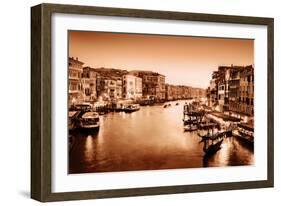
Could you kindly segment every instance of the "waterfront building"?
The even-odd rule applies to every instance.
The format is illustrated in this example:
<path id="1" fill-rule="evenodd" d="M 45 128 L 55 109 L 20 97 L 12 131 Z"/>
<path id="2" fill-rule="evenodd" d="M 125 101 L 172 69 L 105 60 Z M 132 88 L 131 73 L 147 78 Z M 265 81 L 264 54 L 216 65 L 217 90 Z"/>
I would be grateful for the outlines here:
<path id="1" fill-rule="evenodd" d="M 177 88 L 177 99 L 184 99 L 185 97 L 185 92 L 187 87 L 180 85 L 175 87 Z"/>
<path id="2" fill-rule="evenodd" d="M 223 111 L 229 111 L 229 94 L 230 90 L 229 89 L 230 73 L 231 68 L 227 67 L 225 71 L 225 98 L 224 102 Z"/>
<path id="3" fill-rule="evenodd" d="M 218 82 L 218 109 L 221 113 L 222 112 L 224 111 L 225 99 L 225 82 Z"/>
<path id="4" fill-rule="evenodd" d="M 83 65 L 84 63 L 78 60 L 78 58 L 69 57 L 68 60 L 68 104 L 69 106 L 77 104 L 83 102 L 84 98 L 82 85 L 81 78 L 83 71 Z"/>
<path id="5" fill-rule="evenodd" d="M 243 70 L 243 67 L 232 67 L 230 71 L 229 89 L 229 109 L 230 113 L 235 114 L 237 114 L 236 115 L 240 113 L 240 105 L 239 101 L 240 97 L 240 71 Z"/>
<path id="6" fill-rule="evenodd" d="M 250 117 L 254 115 L 254 69 L 252 65 L 246 66 L 232 66 L 220 66 L 217 71 L 213 71 L 212 79 L 210 82 L 210 86 L 208 90 L 208 98 L 209 106 L 221 112 L 228 112 L 230 115 L 235 116 L 242 118 Z"/>
<path id="7" fill-rule="evenodd" d="M 118 100 L 122 98 L 122 78 L 120 77 L 103 77 L 98 75 L 97 78 L 97 97 L 102 99 L 104 101 L 113 101 Z"/>
<path id="8" fill-rule="evenodd" d="M 218 96 L 217 98 L 218 94 L 217 90 L 218 92 L 217 82 L 216 77 L 217 79 L 217 73 L 219 72 L 215 71 L 214 71 L 212 75 L 212 79 L 210 81 L 210 92 L 209 96 L 210 98 L 209 103 L 211 104 L 207 105 L 214 109 L 217 106 L 218 102 L 217 104 Z"/>
<path id="9" fill-rule="evenodd" d="M 217 110 L 221 112 L 229 111 L 228 110 L 228 96 L 229 92 L 228 88 L 229 80 L 228 73 L 229 75 L 228 69 L 229 71 L 229 67 L 224 66 L 220 66 L 218 69 L 217 75 L 216 75 L 217 93 L 218 91 L 217 96 L 218 105 Z"/>
<path id="10" fill-rule="evenodd" d="M 193 88 L 189 86 L 179 86 L 180 90 L 180 97 L 178 98 L 183 99 L 187 99 L 195 97 L 201 97 L 201 89 L 195 88 Z M 196 92 L 193 91 L 196 90 Z"/>
<path id="11" fill-rule="evenodd" d="M 116 78 L 115 76 L 116 85 L 115 89 L 116 91 L 116 97 L 114 97 L 118 100 L 122 98 L 122 88 L 123 90 L 122 86 L 123 86 L 122 76 L 117 76 Z"/>
<path id="12" fill-rule="evenodd" d="M 179 95 L 177 94 L 179 94 L 178 90 L 178 86 L 174 85 L 166 84 L 165 87 L 165 99 L 169 101 L 171 100 L 175 100 L 179 99 Z"/>
<path id="13" fill-rule="evenodd" d="M 206 96 L 206 92 L 204 89 L 198 88 L 194 88 L 189 86 L 179 85 L 173 85 L 167 84 L 165 85 L 166 89 L 166 100 L 175 100 L 182 99 L 199 98 L 204 97 Z"/>
<path id="14" fill-rule="evenodd" d="M 97 82 L 97 74 L 93 68 L 89 67 L 85 67 L 83 68 L 82 79 L 83 97 L 84 102 L 92 102 L 96 101 L 97 97 L 96 86 L 97 88 L 96 80 Z"/>
<path id="15" fill-rule="evenodd" d="M 144 98 L 151 98 L 156 100 L 157 101 L 161 101 L 165 100 L 165 76 L 161 74 L 154 72 L 150 71 L 145 71 L 135 70 L 130 72 L 130 74 L 131 74 L 141 78 L 142 80 L 142 94 Z"/>
<path id="16" fill-rule="evenodd" d="M 97 85 L 96 89 L 97 93 L 97 98 L 106 101 L 113 101 L 118 100 L 122 98 L 122 76 L 128 73 L 126 70 L 115 69 L 111 68 L 106 68 L 100 67 L 102 68 L 95 68 L 94 70 L 97 74 Z"/>
<path id="17" fill-rule="evenodd" d="M 133 100 L 140 99 L 142 96 L 142 79 L 139 77 L 133 75 L 127 74 L 125 75 L 123 75 L 123 88 L 122 95 L 124 99 L 135 99 Z"/>
<path id="18" fill-rule="evenodd" d="M 240 95 L 239 99 L 240 107 L 240 112 L 248 116 L 253 116 L 254 114 L 254 70 L 252 65 L 245 67 L 245 69 L 241 70 L 240 75 Z"/>
<path id="19" fill-rule="evenodd" d="M 207 106 L 210 106 L 210 102 L 211 104 L 210 99 L 211 93 L 210 92 L 210 85 L 206 90 Z"/>
<path id="20" fill-rule="evenodd" d="M 188 89 L 190 90 L 189 94 L 190 92 L 189 98 L 199 98 L 206 97 L 206 90 L 201 88 L 194 88 L 192 87 Z"/>

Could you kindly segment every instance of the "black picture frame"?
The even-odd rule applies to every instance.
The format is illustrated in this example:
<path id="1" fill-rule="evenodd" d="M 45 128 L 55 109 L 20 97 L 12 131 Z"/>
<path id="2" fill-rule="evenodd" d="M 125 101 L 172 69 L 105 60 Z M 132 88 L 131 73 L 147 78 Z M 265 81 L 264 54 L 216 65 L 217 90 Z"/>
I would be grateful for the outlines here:
<path id="1" fill-rule="evenodd" d="M 274 20 L 270 18 L 221 15 L 194 13 L 173 12 L 167 11 L 144 10 L 113 8 L 98 7 L 71 5 L 47 4 L 41 4 L 31 8 L 31 197 L 42 202 L 104 198 L 147 195 L 155 195 L 177 193 L 182 193 L 212 191 L 243 189 L 273 187 L 274 183 L 274 80 L 273 64 Z M 84 15 L 94 15 L 158 19 L 178 20 L 200 22 L 215 22 L 239 24 L 260 25 L 265 25 L 267 28 L 267 69 L 268 91 L 267 101 L 268 105 L 267 109 L 268 115 L 267 130 L 267 180 L 208 184 L 186 185 L 177 185 L 143 188 L 121 189 L 73 192 L 53 193 L 51 189 L 52 184 L 51 179 L 52 175 L 51 171 L 51 124 L 52 120 L 51 105 L 51 97 L 52 99 L 51 87 L 51 16 L 55 13 L 62 13 Z"/>

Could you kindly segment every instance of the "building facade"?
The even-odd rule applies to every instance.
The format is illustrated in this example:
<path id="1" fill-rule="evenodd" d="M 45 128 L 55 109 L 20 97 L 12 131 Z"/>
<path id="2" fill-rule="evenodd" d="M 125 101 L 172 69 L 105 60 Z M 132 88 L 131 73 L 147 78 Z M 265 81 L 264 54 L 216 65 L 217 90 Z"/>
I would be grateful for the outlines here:
<path id="1" fill-rule="evenodd" d="M 122 98 L 122 78 L 120 77 L 104 77 L 97 75 L 97 96 L 98 98 L 103 100 L 104 101 L 114 101 L 118 100 Z"/>
<path id="2" fill-rule="evenodd" d="M 118 100 L 122 98 L 122 76 L 128 73 L 126 70 L 115 69 L 111 68 L 105 68 L 101 67 L 103 68 L 95 68 L 94 70 L 97 74 L 97 84 L 96 89 L 97 93 L 97 97 L 99 100 L 110 101 L 114 101 Z"/>
<path id="3" fill-rule="evenodd" d="M 208 91 L 208 98 L 209 106 L 221 112 L 227 112 L 230 114 L 241 116 L 254 116 L 254 69 L 252 65 L 246 66 L 232 66 L 220 66 L 217 71 L 213 71 L 212 77 Z"/>
<path id="4" fill-rule="evenodd" d="M 93 68 L 89 67 L 85 67 L 83 68 L 82 79 L 83 97 L 84 102 L 93 102 L 97 100 L 97 93 L 96 89 L 97 85 L 96 80 L 97 82 L 97 74 Z"/>
<path id="5" fill-rule="evenodd" d="M 198 88 L 194 88 L 189 86 L 179 85 L 172 85 L 166 84 L 166 100 L 170 101 L 171 100 L 188 99 L 194 98 L 198 98 L 205 97 L 206 95 L 206 90 L 204 89 Z"/>
<path id="6" fill-rule="evenodd" d="M 140 99 L 142 96 L 142 79 L 139 77 L 133 75 L 127 74 L 128 75 L 123 75 L 123 92 L 122 90 L 123 98 L 126 99 L 134 99 L 132 100 Z"/>
<path id="7" fill-rule="evenodd" d="M 235 68 L 231 68 L 230 72 L 229 89 L 229 110 L 231 113 L 238 114 L 240 113 L 240 105 L 239 101 L 240 93 L 240 71 L 244 68 L 240 67 L 233 67 Z"/>
<path id="8" fill-rule="evenodd" d="M 215 108 L 217 106 L 218 102 L 217 103 L 218 98 L 218 94 L 217 77 L 217 73 L 219 72 L 215 71 L 212 75 L 212 79 L 210 80 L 209 95 L 210 100 L 208 101 L 209 103 L 208 107 L 209 106 L 213 108 Z"/>
<path id="9" fill-rule="evenodd" d="M 179 99 L 179 95 L 178 86 L 174 85 L 172 85 L 166 84 L 165 87 L 165 99 L 169 101 L 174 100 L 175 100 Z"/>
<path id="10" fill-rule="evenodd" d="M 149 71 L 144 71 L 134 70 L 136 71 L 131 71 L 130 74 L 131 74 L 138 77 L 142 79 L 142 94 L 144 98 L 152 98 L 159 101 L 165 100 L 166 93 L 165 86 L 165 76 L 161 74 L 155 72 Z"/>
<path id="11" fill-rule="evenodd" d="M 69 57 L 68 60 L 68 104 L 69 106 L 77 104 L 83 102 L 84 100 L 83 90 L 82 83 L 81 79 L 83 71 L 83 65 L 84 63 L 78 60 L 78 58 Z"/>
<path id="12" fill-rule="evenodd" d="M 190 98 L 199 98 L 206 97 L 206 90 L 201 88 L 195 88 L 191 87 L 191 89 L 189 86 L 190 92 Z"/>
<path id="13" fill-rule="evenodd" d="M 239 99 L 240 107 L 240 112 L 249 116 L 253 116 L 254 114 L 254 70 L 252 66 L 246 66 L 245 69 L 240 72 L 240 95 Z"/>

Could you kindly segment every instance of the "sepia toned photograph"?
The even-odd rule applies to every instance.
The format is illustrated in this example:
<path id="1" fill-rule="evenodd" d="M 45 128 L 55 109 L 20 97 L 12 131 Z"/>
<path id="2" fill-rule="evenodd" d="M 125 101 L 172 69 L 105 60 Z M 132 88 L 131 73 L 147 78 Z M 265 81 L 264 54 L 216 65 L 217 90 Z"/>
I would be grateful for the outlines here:
<path id="1" fill-rule="evenodd" d="M 68 30 L 68 170 L 68 174 L 150 170 L 196 168 L 206 168 L 254 165 L 254 39 L 223 38 L 146 34 L 135 34 L 89 31 L 80 31 Z"/>

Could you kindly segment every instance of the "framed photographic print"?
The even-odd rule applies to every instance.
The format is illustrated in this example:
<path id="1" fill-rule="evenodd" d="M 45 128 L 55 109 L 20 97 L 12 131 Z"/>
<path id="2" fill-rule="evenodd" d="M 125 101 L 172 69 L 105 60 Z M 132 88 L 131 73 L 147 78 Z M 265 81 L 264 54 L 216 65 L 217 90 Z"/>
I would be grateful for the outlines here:
<path id="1" fill-rule="evenodd" d="M 31 197 L 42 202 L 147 195 L 273 187 L 274 178 L 273 157 L 274 152 L 273 81 L 273 19 L 269 18 L 174 12 L 67 5 L 42 4 L 31 8 L 31 68 L 32 74 L 31 121 Z"/>

